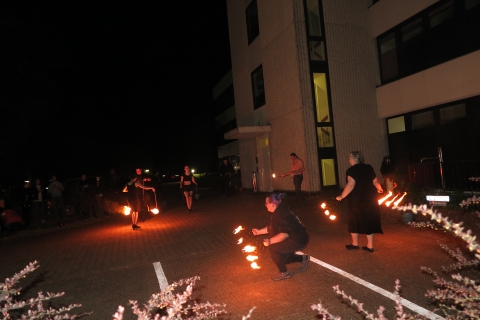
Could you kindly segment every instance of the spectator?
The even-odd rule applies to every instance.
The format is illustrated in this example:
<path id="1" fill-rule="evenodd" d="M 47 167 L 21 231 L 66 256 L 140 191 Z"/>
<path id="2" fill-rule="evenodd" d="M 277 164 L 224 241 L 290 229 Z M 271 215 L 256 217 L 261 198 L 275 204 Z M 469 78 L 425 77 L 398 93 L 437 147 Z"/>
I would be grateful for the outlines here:
<path id="1" fill-rule="evenodd" d="M 77 191 L 79 203 L 80 212 L 81 214 L 85 214 L 86 213 L 90 215 L 91 218 L 92 214 L 91 208 L 90 189 L 90 185 L 85 174 L 82 174 L 80 179 L 77 185 Z"/>
<path id="2" fill-rule="evenodd" d="M 118 175 L 116 174 L 115 169 L 111 168 L 108 175 L 107 176 L 105 186 L 106 197 L 110 199 L 111 200 L 117 200 L 117 195 L 119 191 L 121 191 L 120 179 Z"/>
<path id="3" fill-rule="evenodd" d="M 22 191 L 22 202 L 21 200 L 22 210 L 23 220 L 26 228 L 29 226 L 31 222 L 32 208 L 34 195 L 33 194 L 33 190 L 29 181 L 25 181 Z"/>
<path id="4" fill-rule="evenodd" d="M 394 189 L 395 171 L 395 164 L 389 155 L 388 155 L 383 158 L 380 170 L 380 172 L 382 175 L 386 189 L 387 192 L 392 192 L 392 194 Z"/>
<path id="5" fill-rule="evenodd" d="M 32 188 L 33 199 L 32 212 L 32 219 L 36 225 L 37 224 L 42 220 L 44 214 L 45 206 L 45 191 L 41 183 L 41 179 L 36 179 L 35 184 Z"/>
<path id="6" fill-rule="evenodd" d="M 235 172 L 233 166 L 229 163 L 228 158 L 223 158 L 222 162 L 219 169 L 221 180 L 221 188 L 222 194 L 226 193 L 227 197 L 228 197 L 232 196 L 234 191 L 233 188 L 233 176 Z"/>
<path id="7" fill-rule="evenodd" d="M 94 210 L 97 217 L 103 216 L 104 212 L 103 199 L 104 199 L 105 187 L 103 181 L 100 176 L 97 176 L 92 188 L 92 192 L 95 202 L 94 200 L 95 206 L 95 210 Z"/>
<path id="8" fill-rule="evenodd" d="M 62 218 L 63 216 L 63 209 L 64 211 L 62 193 L 64 191 L 64 187 L 62 183 L 58 181 L 56 176 L 55 175 L 51 177 L 51 182 L 48 187 L 48 193 L 50 194 L 52 202 L 53 208 L 53 212 L 57 218 Z"/>

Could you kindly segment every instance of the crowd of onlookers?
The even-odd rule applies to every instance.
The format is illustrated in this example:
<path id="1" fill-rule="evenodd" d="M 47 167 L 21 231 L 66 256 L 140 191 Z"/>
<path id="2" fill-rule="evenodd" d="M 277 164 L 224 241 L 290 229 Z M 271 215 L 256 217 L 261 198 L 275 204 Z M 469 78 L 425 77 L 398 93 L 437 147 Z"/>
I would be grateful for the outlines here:
<path id="1" fill-rule="evenodd" d="M 62 224 L 68 220 L 80 217 L 100 217 L 109 213 L 105 201 L 121 201 L 123 196 L 121 192 L 126 181 L 116 173 L 112 168 L 106 176 L 88 176 L 84 174 L 79 178 L 65 181 L 60 181 L 57 176 L 53 175 L 46 184 L 38 178 L 32 181 L 24 181 L 22 186 L 0 186 L 0 226 L 2 234 L 10 230 L 14 231 L 24 228 L 37 228 L 43 224 L 50 223 Z M 161 183 L 160 175 L 156 173 L 153 177 L 153 182 L 157 188 Z"/>

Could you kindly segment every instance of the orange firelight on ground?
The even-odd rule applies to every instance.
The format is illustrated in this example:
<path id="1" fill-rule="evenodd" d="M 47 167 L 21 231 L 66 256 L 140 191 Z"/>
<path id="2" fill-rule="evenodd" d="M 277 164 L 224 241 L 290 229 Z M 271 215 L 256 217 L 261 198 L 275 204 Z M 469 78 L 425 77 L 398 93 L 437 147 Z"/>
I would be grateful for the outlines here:
<path id="1" fill-rule="evenodd" d="M 237 242 L 237 244 L 241 244 L 243 242 L 243 238 L 240 238 Z"/>
<path id="2" fill-rule="evenodd" d="M 324 203 L 322 203 L 320 207 L 323 209 L 325 209 L 326 208 L 326 204 Z"/>
<path id="3" fill-rule="evenodd" d="M 124 205 L 123 210 L 124 215 L 129 215 L 131 212 L 131 208 L 127 206 L 125 206 Z"/>
<path id="4" fill-rule="evenodd" d="M 253 252 L 257 249 L 255 248 L 257 247 L 248 245 L 246 246 L 242 249 L 245 252 Z"/>
<path id="5" fill-rule="evenodd" d="M 252 262 L 258 259 L 258 256 L 250 255 L 249 255 L 245 258 L 249 261 L 253 261 Z"/>
<path id="6" fill-rule="evenodd" d="M 260 269 L 260 268 L 257 264 L 256 262 L 252 262 L 251 265 L 252 268 L 255 269 Z"/>
<path id="7" fill-rule="evenodd" d="M 404 194 L 396 201 L 394 203 L 395 206 L 399 206 L 398 205 L 403 199 L 407 193 L 408 192 L 404 192 Z"/>
<path id="8" fill-rule="evenodd" d="M 380 205 L 387 199 L 392 196 L 392 192 L 390 191 L 386 196 L 378 200 L 378 204 Z"/>
<path id="9" fill-rule="evenodd" d="M 150 211 L 154 214 L 158 214 L 159 212 L 160 211 L 156 208 L 155 208 Z"/>
<path id="10" fill-rule="evenodd" d="M 233 233 L 236 234 L 240 232 L 242 230 L 246 230 L 241 226 L 240 226 L 236 228 Z"/>

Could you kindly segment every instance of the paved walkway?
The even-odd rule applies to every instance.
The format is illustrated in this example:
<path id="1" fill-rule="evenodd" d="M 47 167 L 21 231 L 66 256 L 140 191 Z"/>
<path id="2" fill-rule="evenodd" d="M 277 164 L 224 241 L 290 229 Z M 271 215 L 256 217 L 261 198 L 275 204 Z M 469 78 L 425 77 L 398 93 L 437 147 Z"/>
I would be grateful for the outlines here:
<path id="1" fill-rule="evenodd" d="M 360 315 L 335 295 L 331 287 L 337 285 L 364 303 L 369 312 L 375 313 L 380 304 L 387 308 L 387 317 L 394 318 L 393 300 L 324 266 L 327 264 L 392 293 L 395 280 L 401 279 L 403 298 L 423 308 L 433 309 L 424 296 L 426 290 L 433 287 L 432 279 L 421 273 L 420 266 L 430 266 L 441 273 L 441 265 L 452 264 L 451 258 L 440 250 L 438 241 L 454 248 L 463 244 L 445 233 L 407 227 L 402 224 L 400 213 L 388 211 L 383 212 L 383 235 L 375 236 L 375 252 L 349 251 L 343 246 L 350 241 L 342 205 L 331 205 L 330 211 L 338 216 L 333 222 L 324 213 L 319 204 L 331 200 L 331 196 L 310 197 L 305 205 L 293 209 L 310 232 L 311 242 L 304 252 L 325 264 L 311 263 L 308 270 L 287 280 L 275 282 L 269 279 L 276 271 L 265 249 L 259 251 L 259 270 L 252 270 L 237 241 L 242 235 L 249 243 L 260 244 L 260 239 L 255 239 L 244 231 L 235 236 L 232 231 L 241 224 L 248 229 L 266 226 L 268 214 L 264 206 L 265 194 L 242 193 L 230 198 L 222 197 L 204 192 L 199 202 L 194 202 L 193 212 L 189 213 L 179 199 L 170 201 L 167 210 L 141 224 L 141 230 L 131 231 L 129 217 L 118 215 L 90 224 L 74 226 L 53 232 L 3 239 L 0 243 L 2 258 L 0 278 L 9 277 L 32 260 L 40 260 L 41 268 L 21 285 L 26 287 L 25 296 L 33 295 L 38 291 L 66 291 L 66 296 L 55 303 L 82 303 L 83 307 L 77 311 L 95 311 L 90 319 L 109 319 L 119 304 L 127 306 L 130 299 L 137 299 L 141 305 L 153 294 L 161 289 L 153 265 L 160 263 L 168 283 L 197 275 L 202 278 L 197 284 L 194 297 L 198 302 L 226 303 L 229 313 L 221 319 L 240 319 L 255 305 L 253 319 L 315 319 L 316 313 L 309 307 L 321 300 L 332 313 L 347 319 L 363 319 Z M 362 236 L 360 245 L 367 245 Z"/>

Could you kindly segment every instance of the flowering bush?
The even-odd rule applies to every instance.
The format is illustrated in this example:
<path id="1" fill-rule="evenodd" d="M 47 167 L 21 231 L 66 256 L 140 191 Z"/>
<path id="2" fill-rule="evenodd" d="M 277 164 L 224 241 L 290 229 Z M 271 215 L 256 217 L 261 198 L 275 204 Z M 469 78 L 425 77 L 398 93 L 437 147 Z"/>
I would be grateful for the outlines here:
<path id="1" fill-rule="evenodd" d="M 28 309 L 25 313 L 21 315 L 20 319 L 53 319 L 57 320 L 64 319 L 74 319 L 87 314 L 73 315 L 66 313 L 74 308 L 82 306 L 79 304 L 73 304 L 57 309 L 51 307 L 47 309 L 44 308 L 43 303 L 45 301 L 65 295 L 64 292 L 58 293 L 48 293 L 45 295 L 41 292 L 38 293 L 37 297 L 29 299 L 25 301 L 17 301 L 12 298 L 20 293 L 21 288 L 17 289 L 14 288 L 18 281 L 23 278 L 28 274 L 39 268 L 38 261 L 33 261 L 22 270 L 11 278 L 7 278 L 4 283 L 0 283 L 0 310 L 3 316 L 3 319 L 12 319 L 11 311 L 16 310 L 21 310 Z"/>
<path id="2" fill-rule="evenodd" d="M 429 208 L 425 205 L 418 206 L 410 204 L 406 206 L 394 206 L 392 209 L 403 211 L 410 211 L 415 214 L 421 213 L 424 216 L 429 216 L 432 223 L 411 224 L 411 225 L 424 227 L 426 226 L 452 233 L 453 235 L 462 239 L 465 243 L 468 250 L 474 254 L 471 259 L 466 258 L 463 254 L 460 249 L 452 250 L 445 245 L 440 245 L 448 254 L 454 258 L 457 262 L 447 267 L 443 267 L 443 271 L 451 277 L 452 281 L 447 280 L 439 276 L 436 272 L 431 269 L 426 267 L 421 267 L 422 271 L 433 276 L 433 280 L 437 287 L 427 291 L 426 296 L 438 305 L 439 311 L 443 313 L 446 319 L 480 319 L 480 286 L 477 281 L 463 276 L 459 272 L 462 270 L 468 270 L 477 269 L 480 264 L 480 246 L 471 230 L 464 231 L 463 222 L 455 223 L 435 210 Z M 334 292 L 338 294 L 344 299 L 357 308 L 359 313 L 365 316 L 366 319 L 377 319 L 381 320 L 386 319 L 384 315 L 385 308 L 380 306 L 377 311 L 376 316 L 363 308 L 363 304 L 356 299 L 348 295 L 337 286 L 333 286 Z M 396 297 L 396 319 L 423 319 L 424 317 L 420 315 L 412 315 L 404 312 L 399 292 L 400 290 L 400 282 L 396 279 L 394 293 Z M 319 315 L 324 319 L 339 319 L 341 318 L 331 314 L 321 303 L 310 306 L 313 310 L 317 310 Z"/>

